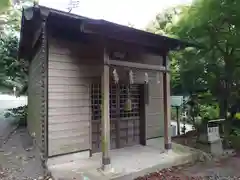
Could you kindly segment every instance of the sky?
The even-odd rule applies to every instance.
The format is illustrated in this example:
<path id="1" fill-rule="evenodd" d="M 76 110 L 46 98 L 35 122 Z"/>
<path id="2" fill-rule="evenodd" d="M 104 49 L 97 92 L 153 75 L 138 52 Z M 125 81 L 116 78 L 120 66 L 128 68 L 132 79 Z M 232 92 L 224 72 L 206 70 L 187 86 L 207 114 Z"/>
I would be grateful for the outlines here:
<path id="1" fill-rule="evenodd" d="M 124 25 L 132 24 L 135 28 L 140 29 L 144 29 L 149 22 L 154 19 L 157 14 L 167 8 L 181 4 L 187 4 L 192 2 L 192 0 L 79 0 L 79 7 L 72 10 L 72 13 L 77 14 L 91 18 L 96 19 L 102 19 Z M 68 5 L 71 0 L 40 0 L 38 4 L 60 10 L 67 11 Z"/>

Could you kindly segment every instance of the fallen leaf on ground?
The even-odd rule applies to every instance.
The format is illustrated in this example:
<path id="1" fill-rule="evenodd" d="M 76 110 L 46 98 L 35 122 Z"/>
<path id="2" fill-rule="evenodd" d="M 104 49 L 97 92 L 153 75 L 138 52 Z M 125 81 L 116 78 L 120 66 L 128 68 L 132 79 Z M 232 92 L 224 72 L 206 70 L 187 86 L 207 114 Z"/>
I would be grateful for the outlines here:
<path id="1" fill-rule="evenodd" d="M 39 176 L 38 179 L 39 180 L 44 180 L 43 176 Z"/>
<path id="2" fill-rule="evenodd" d="M 3 154 L 6 156 L 13 154 L 12 153 L 12 152 L 8 152 L 8 153 Z"/>
<path id="3" fill-rule="evenodd" d="M 32 147 L 24 149 L 27 151 L 29 151 L 33 149 L 33 147 Z"/>

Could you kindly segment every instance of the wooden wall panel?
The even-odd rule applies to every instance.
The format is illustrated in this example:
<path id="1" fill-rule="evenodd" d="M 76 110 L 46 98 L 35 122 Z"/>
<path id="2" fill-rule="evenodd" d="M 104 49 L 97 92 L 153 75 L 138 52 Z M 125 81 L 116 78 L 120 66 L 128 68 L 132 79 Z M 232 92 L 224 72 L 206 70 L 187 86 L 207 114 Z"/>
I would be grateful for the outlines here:
<path id="1" fill-rule="evenodd" d="M 49 156 L 51 156 L 85 150 L 91 149 L 91 111 L 90 88 L 92 78 L 101 75 L 101 68 L 97 66 L 86 65 L 87 60 L 81 57 L 78 48 L 81 50 L 81 45 L 72 43 L 58 39 L 51 38 L 49 44 L 49 60 L 48 95 L 49 99 L 48 110 L 49 118 L 48 116 L 49 126 Z"/>
<path id="2" fill-rule="evenodd" d="M 164 136 L 164 120 L 163 101 L 163 77 L 161 72 L 159 75 L 159 84 L 157 81 L 157 73 L 150 75 L 149 86 L 148 84 L 149 90 L 149 102 L 146 106 L 146 133 L 147 139 L 153 138 L 156 137 Z"/>
<path id="3" fill-rule="evenodd" d="M 91 125 L 91 109 L 90 88 L 92 83 L 100 80 L 102 69 L 99 49 L 90 45 L 76 44 L 58 39 L 50 38 L 49 45 L 48 95 L 49 101 L 48 107 L 49 133 L 49 156 L 51 156 L 85 150 L 89 149 L 96 144 L 92 143 L 92 134 Z M 162 81 L 162 73 L 159 78 L 160 82 L 161 83 L 157 84 L 157 72 L 147 72 L 149 77 L 149 104 L 146 105 L 146 138 L 151 138 L 161 136 L 163 136 L 163 104 Z M 131 60 L 151 64 L 158 65 L 162 64 L 162 59 L 160 55 L 145 54 L 147 53 L 135 56 L 131 56 Z M 144 77 L 145 71 L 134 71 L 135 83 L 144 83 L 145 75 Z M 118 70 L 120 80 L 127 80 L 127 71 Z M 95 137 L 93 134 L 93 141 L 95 140 L 99 141 L 101 137 Z M 112 69 L 111 67 L 110 76 L 112 81 Z M 120 140 L 123 145 L 125 140 Z M 112 148 L 117 145 L 111 144 Z"/>
<path id="4" fill-rule="evenodd" d="M 30 64 L 29 70 L 28 89 L 28 115 L 27 119 L 28 129 L 31 135 L 35 136 L 37 145 L 39 148 L 41 144 L 41 112 L 40 114 L 41 108 L 42 99 L 41 88 L 41 76 L 42 78 L 41 71 L 41 56 L 42 50 L 40 46 Z"/>

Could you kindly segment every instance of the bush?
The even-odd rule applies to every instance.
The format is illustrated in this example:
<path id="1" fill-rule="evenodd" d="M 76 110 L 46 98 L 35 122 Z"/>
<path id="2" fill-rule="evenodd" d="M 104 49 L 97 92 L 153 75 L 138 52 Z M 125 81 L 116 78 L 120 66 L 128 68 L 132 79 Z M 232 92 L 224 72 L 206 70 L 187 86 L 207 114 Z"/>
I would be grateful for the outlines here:
<path id="1" fill-rule="evenodd" d="M 230 143 L 231 147 L 235 149 L 236 150 L 240 150 L 240 142 L 239 144 L 240 140 L 240 128 L 234 127 L 233 127 L 230 133 L 230 135 L 227 139 Z"/>
<path id="2" fill-rule="evenodd" d="M 240 120 L 240 112 L 237 112 L 234 117 L 234 119 L 239 120 Z"/>
<path id="3" fill-rule="evenodd" d="M 202 104 L 204 105 L 200 105 L 200 116 L 201 116 L 203 120 L 209 120 L 218 119 L 219 117 L 219 109 L 218 105 L 212 105 Z"/>
<path id="4" fill-rule="evenodd" d="M 239 144 L 240 140 L 240 136 L 235 136 L 231 135 L 228 140 L 230 141 L 231 147 L 235 149 L 236 150 L 240 150 L 240 142 Z"/>
<path id="5" fill-rule="evenodd" d="M 21 126 L 27 126 L 27 105 L 23 106 L 20 106 L 16 108 L 8 109 L 8 111 L 4 113 L 5 118 L 14 118 L 14 123 L 15 123 Z"/>

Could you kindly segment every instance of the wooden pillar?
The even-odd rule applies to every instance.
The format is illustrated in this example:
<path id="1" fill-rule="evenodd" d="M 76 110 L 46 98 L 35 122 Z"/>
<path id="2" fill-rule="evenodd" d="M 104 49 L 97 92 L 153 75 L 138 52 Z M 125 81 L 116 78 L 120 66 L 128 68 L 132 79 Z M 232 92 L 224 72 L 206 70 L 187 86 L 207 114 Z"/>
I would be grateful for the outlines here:
<path id="1" fill-rule="evenodd" d="M 171 126 L 171 102 L 170 97 L 171 99 L 170 92 L 170 73 L 168 72 L 164 72 L 163 77 L 163 86 L 164 104 L 164 139 L 165 149 L 168 150 L 172 149 L 171 138 L 170 130 Z M 163 58 L 163 65 L 166 67 L 168 67 L 166 55 L 164 55 Z"/>
<path id="2" fill-rule="evenodd" d="M 109 103 L 109 67 L 108 63 L 109 57 L 104 50 L 104 66 L 103 70 L 101 86 L 102 90 L 102 113 L 101 124 L 102 128 L 101 132 L 102 148 L 102 170 L 106 171 L 107 170 L 109 169 L 110 165 L 110 122 L 110 115 L 109 108 L 110 110 Z"/>

